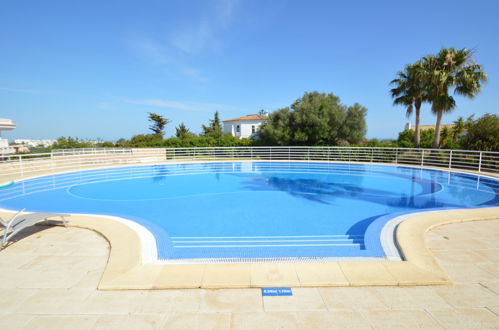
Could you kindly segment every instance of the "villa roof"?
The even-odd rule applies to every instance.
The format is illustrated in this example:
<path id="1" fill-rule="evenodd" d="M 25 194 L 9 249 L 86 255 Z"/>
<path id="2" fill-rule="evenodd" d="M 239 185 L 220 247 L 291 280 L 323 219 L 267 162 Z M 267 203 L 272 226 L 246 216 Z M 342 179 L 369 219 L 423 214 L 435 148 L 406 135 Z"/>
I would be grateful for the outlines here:
<path id="1" fill-rule="evenodd" d="M 261 120 L 265 120 L 269 117 L 256 114 L 252 114 L 254 115 L 249 115 L 241 117 L 225 120 L 222 122 L 237 121 L 246 121 Z"/>

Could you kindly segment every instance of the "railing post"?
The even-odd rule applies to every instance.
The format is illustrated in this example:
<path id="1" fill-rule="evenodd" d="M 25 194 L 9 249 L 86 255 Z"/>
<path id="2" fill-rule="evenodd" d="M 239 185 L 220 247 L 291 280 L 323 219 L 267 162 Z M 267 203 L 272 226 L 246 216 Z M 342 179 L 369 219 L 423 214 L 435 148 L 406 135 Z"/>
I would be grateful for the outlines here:
<path id="1" fill-rule="evenodd" d="M 478 171 L 481 172 L 482 158 L 482 153 L 480 150 L 479 157 L 479 162 Z"/>
<path id="2" fill-rule="evenodd" d="M 451 149 L 449 156 L 449 161 L 448 168 L 451 169 L 452 167 L 452 151 Z"/>
<path id="3" fill-rule="evenodd" d="M 398 148 L 396 148 L 395 160 L 395 164 L 398 164 Z"/>
<path id="4" fill-rule="evenodd" d="M 269 148 L 270 160 L 272 160 L 272 147 L 270 146 Z"/>
<path id="5" fill-rule="evenodd" d="M 24 167 L 22 159 L 22 156 L 19 156 L 19 161 L 21 173 L 21 177 L 24 177 Z"/>
<path id="6" fill-rule="evenodd" d="M 420 149 L 421 151 L 421 166 L 425 165 L 424 164 L 424 149 Z"/>
<path id="7" fill-rule="evenodd" d="M 291 147 L 288 147 L 288 161 L 292 160 L 291 159 Z"/>

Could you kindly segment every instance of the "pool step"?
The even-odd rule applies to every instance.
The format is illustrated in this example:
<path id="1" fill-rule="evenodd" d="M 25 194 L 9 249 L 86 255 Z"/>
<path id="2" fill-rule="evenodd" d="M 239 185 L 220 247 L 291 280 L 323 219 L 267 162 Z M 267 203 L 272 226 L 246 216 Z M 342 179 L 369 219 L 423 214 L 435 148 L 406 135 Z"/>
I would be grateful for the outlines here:
<path id="1" fill-rule="evenodd" d="M 216 237 L 171 237 L 174 248 L 182 249 L 195 248 L 267 248 L 278 247 L 282 248 L 289 247 L 349 247 L 360 246 L 362 243 L 362 235 L 307 235 L 305 236 L 232 236 L 228 237 L 224 236 Z"/>

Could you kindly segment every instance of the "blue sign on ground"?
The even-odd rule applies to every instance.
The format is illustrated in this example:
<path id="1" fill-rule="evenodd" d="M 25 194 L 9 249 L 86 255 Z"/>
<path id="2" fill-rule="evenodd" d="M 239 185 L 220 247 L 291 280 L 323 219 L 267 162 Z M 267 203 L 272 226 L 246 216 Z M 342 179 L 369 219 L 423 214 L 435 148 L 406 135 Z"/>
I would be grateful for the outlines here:
<path id="1" fill-rule="evenodd" d="M 276 287 L 274 288 L 262 288 L 262 296 L 292 296 L 292 292 L 291 288 L 287 287 Z"/>

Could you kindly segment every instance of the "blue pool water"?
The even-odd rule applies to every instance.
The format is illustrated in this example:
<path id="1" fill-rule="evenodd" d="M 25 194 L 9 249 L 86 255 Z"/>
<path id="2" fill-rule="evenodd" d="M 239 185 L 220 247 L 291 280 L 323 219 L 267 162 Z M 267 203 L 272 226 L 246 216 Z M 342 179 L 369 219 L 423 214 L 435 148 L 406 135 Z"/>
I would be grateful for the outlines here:
<path id="1" fill-rule="evenodd" d="M 163 259 L 347 257 L 384 257 L 380 241 L 381 227 L 393 216 L 406 213 L 440 209 L 487 207 L 499 205 L 499 183 L 496 179 L 468 174 L 395 166 L 302 162 L 221 162 L 125 167 L 84 171 L 43 177 L 17 182 L 11 186 L 0 189 L 0 207 L 15 210 L 25 208 L 29 211 L 98 214 L 117 216 L 132 220 L 147 228 L 156 238 L 158 258 Z"/>

